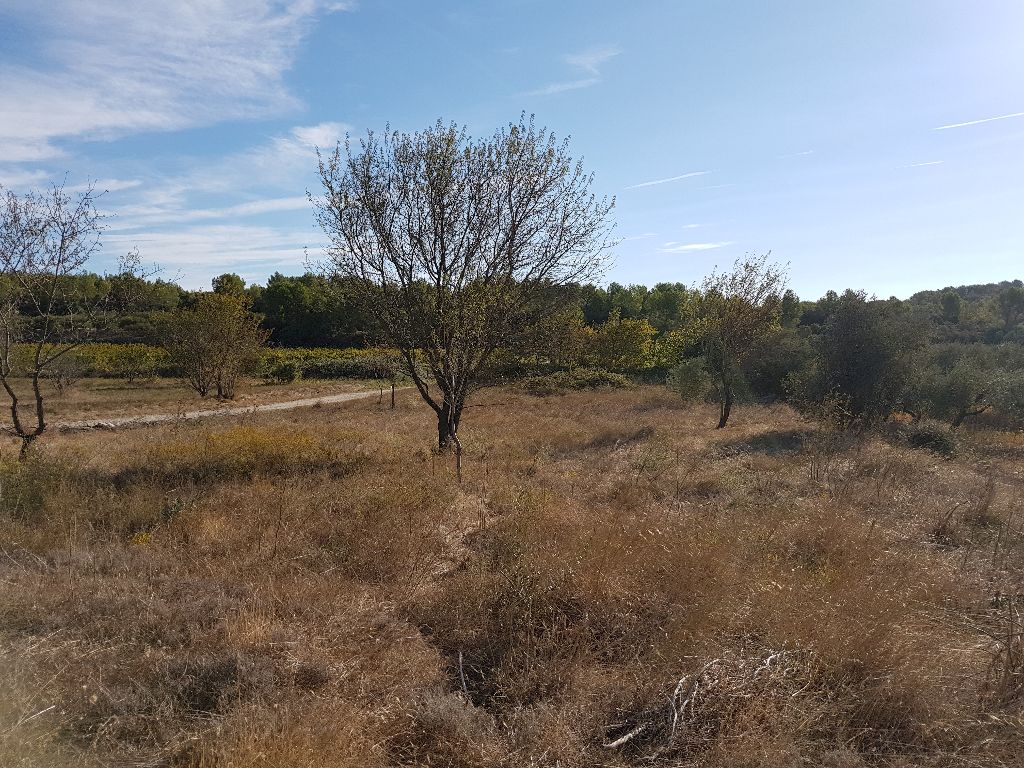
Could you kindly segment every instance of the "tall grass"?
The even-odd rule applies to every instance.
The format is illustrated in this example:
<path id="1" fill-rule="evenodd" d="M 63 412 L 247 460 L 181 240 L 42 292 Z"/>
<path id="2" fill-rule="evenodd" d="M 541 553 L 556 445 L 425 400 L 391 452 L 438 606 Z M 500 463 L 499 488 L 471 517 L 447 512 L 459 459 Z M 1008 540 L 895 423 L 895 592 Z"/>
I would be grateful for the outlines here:
<path id="1" fill-rule="evenodd" d="M 870 437 L 852 440 L 818 430 L 784 407 L 746 409 L 727 431 L 709 431 L 707 406 L 681 407 L 673 397 L 643 388 L 540 399 L 508 390 L 482 393 L 464 426 L 464 483 L 458 484 L 448 460 L 431 453 L 430 415 L 408 395 L 394 412 L 368 401 L 220 424 L 169 426 L 119 433 L 58 436 L 29 464 L 0 466 L 0 658 L 6 687 L 0 711 L 0 763 L 5 765 L 332 766 L 575 766 L 1014 765 L 1022 735 L 1020 621 L 1021 543 L 1019 447 L 976 438 L 950 459 Z M 942 520 L 952 535 L 939 543 L 935 528 Z"/>

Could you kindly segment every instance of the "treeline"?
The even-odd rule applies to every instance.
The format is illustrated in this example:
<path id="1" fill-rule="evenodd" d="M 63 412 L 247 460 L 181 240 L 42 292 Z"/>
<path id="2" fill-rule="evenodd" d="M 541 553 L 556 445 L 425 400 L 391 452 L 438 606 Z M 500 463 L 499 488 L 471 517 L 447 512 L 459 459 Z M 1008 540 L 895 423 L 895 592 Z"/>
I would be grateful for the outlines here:
<path id="1" fill-rule="evenodd" d="M 239 276 L 228 273 L 212 280 L 212 291 L 245 297 L 270 335 L 270 346 L 305 348 L 315 347 L 356 348 L 377 345 L 371 322 L 359 305 L 350 278 L 306 274 L 299 276 L 271 275 L 266 285 L 246 284 Z M 910 311 L 925 321 L 934 341 L 991 344 L 1024 343 L 1024 282 L 1017 280 L 991 284 L 970 285 L 918 292 L 908 299 L 868 300 L 872 305 L 889 307 L 891 311 Z M 168 280 L 86 274 L 64 277 L 65 281 L 78 283 L 73 289 L 55 292 L 53 315 L 65 313 L 59 302 L 62 295 L 122 297 L 108 307 L 117 315 L 115 323 L 106 325 L 96 342 L 159 344 L 161 337 L 161 321 L 164 313 L 193 306 L 201 291 L 189 291 Z M 681 283 L 659 283 L 652 287 L 612 283 L 606 287 L 590 285 L 573 286 L 564 293 L 567 308 L 578 309 L 582 325 L 594 329 L 623 321 L 645 321 L 642 333 L 656 340 L 687 324 L 699 300 L 700 289 Z M 817 333 L 843 297 L 832 290 L 816 301 L 801 300 L 789 289 L 782 295 L 781 324 Z M 16 309 L 28 318 L 50 308 L 27 304 Z M 132 286 L 114 284 L 131 280 Z"/>
<path id="2" fill-rule="evenodd" d="M 779 296 L 769 327 L 726 364 L 707 344 L 708 288 L 663 282 L 650 288 L 640 285 L 574 285 L 563 290 L 563 309 L 493 356 L 492 375 L 510 377 L 586 367 L 639 375 L 651 381 L 666 381 L 685 397 L 735 401 L 783 401 L 819 409 L 824 402 L 851 421 L 878 422 L 897 412 L 945 420 L 954 427 L 982 413 L 1011 424 L 1024 423 L 1024 285 L 1018 281 L 919 292 L 906 300 L 873 298 L 855 291 L 830 292 L 816 301 L 805 301 L 788 289 Z M 188 291 L 169 281 L 87 274 L 62 278 L 79 283 L 67 295 L 131 296 L 131 306 L 108 305 L 112 316 L 94 340 L 113 344 L 166 344 L 169 319 L 202 303 L 203 296 L 220 295 L 235 298 L 258 317 L 270 346 L 283 349 L 367 349 L 381 344 L 349 278 L 274 274 L 265 285 L 247 285 L 238 275 L 226 274 L 214 279 L 211 292 Z M 343 374 L 351 364 L 321 353 L 267 368 L 272 376 Z M 104 351 L 110 367 L 134 373 L 136 353 Z M 63 307 L 18 306 L 27 320 L 47 309 L 60 318 Z M 144 363 L 158 369 L 163 367 L 147 357 Z M 112 283 L 135 280 L 131 286 Z"/>

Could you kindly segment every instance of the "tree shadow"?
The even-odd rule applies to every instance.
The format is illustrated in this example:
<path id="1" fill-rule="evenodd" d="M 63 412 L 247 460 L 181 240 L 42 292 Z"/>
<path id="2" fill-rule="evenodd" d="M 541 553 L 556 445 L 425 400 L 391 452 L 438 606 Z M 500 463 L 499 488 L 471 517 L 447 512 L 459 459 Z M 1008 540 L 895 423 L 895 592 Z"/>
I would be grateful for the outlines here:
<path id="1" fill-rule="evenodd" d="M 808 439 L 812 436 L 812 431 L 805 429 L 789 429 L 785 430 L 774 430 L 762 433 L 748 439 L 728 441 L 720 446 L 720 452 L 728 454 L 751 453 L 771 456 L 792 455 L 802 451 Z"/>

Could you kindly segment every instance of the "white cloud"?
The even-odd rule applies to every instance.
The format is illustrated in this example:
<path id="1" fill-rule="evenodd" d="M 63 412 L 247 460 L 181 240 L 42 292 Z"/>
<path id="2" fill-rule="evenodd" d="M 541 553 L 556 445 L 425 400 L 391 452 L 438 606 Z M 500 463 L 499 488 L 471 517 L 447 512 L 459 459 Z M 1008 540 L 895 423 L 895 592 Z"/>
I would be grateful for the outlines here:
<path id="1" fill-rule="evenodd" d="M 108 211 L 117 217 L 111 224 L 112 229 L 125 230 L 170 223 L 232 218 L 277 212 L 308 209 L 308 200 L 293 194 L 316 176 L 316 148 L 327 149 L 343 137 L 350 127 L 340 122 L 326 122 L 315 125 L 294 127 L 287 134 L 269 138 L 264 144 L 199 165 L 176 176 L 152 183 L 141 189 L 132 204 L 114 208 Z M 229 206 L 194 203 L 196 196 L 241 197 L 243 202 Z"/>
<path id="2" fill-rule="evenodd" d="M 936 161 L 931 161 L 919 162 L 901 166 L 898 168 L 913 168 L 939 165 L 945 163 L 941 159 Z"/>
<path id="3" fill-rule="evenodd" d="M 8 189 L 17 190 L 38 186 L 49 178 L 50 174 L 42 170 L 25 170 L 17 168 L 0 168 L 0 185 Z"/>
<path id="4" fill-rule="evenodd" d="M 115 216 L 123 219 L 123 223 L 118 223 L 116 218 L 109 229 L 122 231 L 167 224 L 173 224 L 207 220 L 230 219 L 309 209 L 311 205 L 305 196 L 261 199 L 220 208 L 176 208 L 172 207 L 130 208 L 114 211 Z"/>
<path id="5" fill-rule="evenodd" d="M 0 63 L 0 155 L 8 161 L 25 162 L 57 157 L 61 151 L 55 143 L 70 138 L 108 138 L 142 131 L 170 130 L 216 122 L 280 114 L 298 103 L 284 85 L 283 76 L 291 66 L 299 44 L 317 14 L 351 8 L 349 3 L 306 0 L 285 4 L 270 0 L 222 0 L 218 2 L 180 2 L 136 1 L 127 10 L 122 0 L 52 0 L 43 14 L 34 0 L 7 0 L 5 13 L 43 41 L 39 49 L 40 64 Z"/>
<path id="6" fill-rule="evenodd" d="M 1024 112 L 1018 112 L 999 116 L 980 119 L 940 126 L 932 129 L 935 130 L 944 130 L 972 126 L 995 121 L 1024 117 Z"/>
<path id="7" fill-rule="evenodd" d="M 621 238 L 620 242 L 628 242 L 648 239 L 652 238 L 657 237 L 657 233 L 643 233 L 636 235 L 628 236 Z"/>
<path id="8" fill-rule="evenodd" d="M 682 253 L 712 250 L 728 246 L 734 244 L 733 241 L 723 241 L 721 242 L 699 243 L 682 244 L 673 242 L 665 243 L 662 247 L 657 250 L 662 253 Z"/>
<path id="9" fill-rule="evenodd" d="M 576 54 L 566 54 L 563 58 L 568 65 L 599 77 L 599 67 L 622 52 L 619 46 L 607 46 L 599 48 L 593 48 Z"/>
<path id="10" fill-rule="evenodd" d="M 314 259 L 323 246 L 316 232 L 309 230 L 292 231 L 264 226 L 228 225 L 201 225 L 168 232 L 150 232 L 133 234 L 111 233 L 104 238 L 105 250 L 116 253 L 138 248 L 146 262 L 156 263 L 172 279 L 182 279 L 186 287 L 206 286 L 213 277 L 226 271 L 235 271 L 250 279 L 265 281 L 268 274 L 278 269 L 292 273 L 302 270 L 307 258 L 306 246 Z"/>
<path id="11" fill-rule="evenodd" d="M 621 53 L 621 49 L 617 46 L 606 46 L 586 50 L 578 53 L 566 54 L 562 57 L 567 64 L 584 76 L 569 80 L 555 82 L 531 91 L 525 92 L 524 96 L 547 96 L 590 87 L 599 84 L 602 80 L 600 70 L 601 65 Z"/>
<path id="12" fill-rule="evenodd" d="M 806 150 L 780 156 L 781 159 L 790 159 L 798 157 L 808 156 L 814 154 L 816 150 Z"/>
<path id="13" fill-rule="evenodd" d="M 700 171 L 687 173 L 671 177 L 634 184 L 626 187 L 626 189 L 634 189 L 652 186 L 659 185 L 693 177 L 708 175 L 711 171 Z"/>
<path id="14" fill-rule="evenodd" d="M 107 178 L 77 183 L 72 185 L 68 185 L 64 188 L 70 192 L 80 192 L 91 188 L 96 194 L 111 193 L 136 188 L 142 185 L 142 181 L 137 179 L 127 179 Z"/>
<path id="15" fill-rule="evenodd" d="M 326 122 L 315 125 L 293 128 L 291 132 L 291 140 L 305 147 L 322 149 L 331 147 L 344 138 L 346 133 L 350 128 L 347 124 L 336 122 Z"/>

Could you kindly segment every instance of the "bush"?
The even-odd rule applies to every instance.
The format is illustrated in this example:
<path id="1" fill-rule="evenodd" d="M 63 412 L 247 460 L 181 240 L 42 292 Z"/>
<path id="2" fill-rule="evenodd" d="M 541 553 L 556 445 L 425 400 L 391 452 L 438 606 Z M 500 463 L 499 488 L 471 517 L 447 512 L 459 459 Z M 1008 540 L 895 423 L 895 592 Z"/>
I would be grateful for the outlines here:
<path id="1" fill-rule="evenodd" d="M 711 394 L 713 385 L 703 358 L 687 358 L 680 362 L 669 371 L 666 384 L 670 390 L 680 395 L 684 401 L 697 401 L 707 399 Z"/>
<path id="2" fill-rule="evenodd" d="M 632 387 L 632 383 L 626 376 L 600 369 L 585 368 L 558 372 L 546 375 L 532 377 L 523 382 L 523 388 L 527 393 L 537 396 L 546 396 L 563 394 L 573 391 L 601 388 L 616 388 L 620 389 Z"/>
<path id="3" fill-rule="evenodd" d="M 906 433 L 906 440 L 911 447 L 916 448 L 926 449 L 945 457 L 951 457 L 956 454 L 957 444 L 955 436 L 947 426 L 941 424 L 928 422 L 911 426 Z"/>
<path id="4" fill-rule="evenodd" d="M 277 348 L 265 351 L 260 368 L 262 377 L 276 381 L 275 368 L 283 363 L 293 364 L 302 378 L 323 379 L 342 379 L 346 378 L 390 380 L 397 377 L 402 368 L 402 361 L 395 352 L 389 350 L 371 349 L 340 349 L 320 348 L 298 349 Z"/>
<path id="5" fill-rule="evenodd" d="M 300 366 L 295 360 L 278 360 L 273 362 L 264 374 L 264 378 L 271 382 L 281 384 L 290 383 L 295 381 L 301 377 L 302 371 Z"/>

